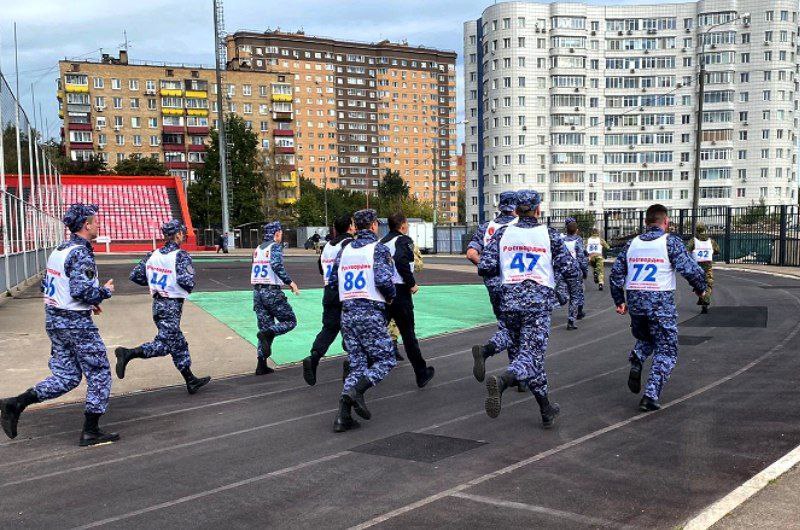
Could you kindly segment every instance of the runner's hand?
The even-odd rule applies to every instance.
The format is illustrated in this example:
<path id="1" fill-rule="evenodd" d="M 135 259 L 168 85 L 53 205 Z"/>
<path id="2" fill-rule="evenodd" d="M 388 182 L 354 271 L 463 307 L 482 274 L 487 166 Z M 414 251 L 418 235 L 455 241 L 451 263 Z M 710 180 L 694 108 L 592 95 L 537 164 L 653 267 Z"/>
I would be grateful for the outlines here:
<path id="1" fill-rule="evenodd" d="M 105 283 L 104 287 L 108 289 L 110 291 L 108 292 L 114 293 L 115 288 L 114 287 L 114 282 L 112 278 Z"/>
<path id="2" fill-rule="evenodd" d="M 616 311 L 619 315 L 623 315 L 627 314 L 627 304 L 623 303 L 624 304 L 621 304 L 616 307 Z"/>

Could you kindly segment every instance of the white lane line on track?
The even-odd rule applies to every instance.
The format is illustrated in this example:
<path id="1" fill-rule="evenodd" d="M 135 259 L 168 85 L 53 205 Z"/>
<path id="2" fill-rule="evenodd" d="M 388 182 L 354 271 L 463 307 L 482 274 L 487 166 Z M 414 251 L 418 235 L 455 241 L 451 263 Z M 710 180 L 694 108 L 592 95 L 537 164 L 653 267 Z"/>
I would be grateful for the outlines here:
<path id="1" fill-rule="evenodd" d="M 485 496 L 462 493 L 456 493 L 450 496 L 503 508 L 509 508 L 526 511 L 549 516 L 557 519 L 570 521 L 576 523 L 593 527 L 616 528 L 634 528 L 602 519 L 575 513 L 529 504 L 503 500 Z"/>
<path id="2" fill-rule="evenodd" d="M 66 474 L 71 472 L 92 469 L 137 458 L 156 455 L 170 451 L 191 447 L 205 443 L 217 441 L 282 425 L 289 423 L 336 412 L 336 408 L 324 410 L 235 431 L 191 441 L 171 446 L 128 455 L 97 462 L 76 466 L 39 475 L 30 476 L 26 478 L 0 484 L 0 488 L 22 484 Z M 578 348 L 593 344 L 627 330 L 623 330 L 590 341 L 557 351 L 545 358 L 549 359 Z M 419 392 L 419 388 L 379 397 L 370 402 L 377 402 L 396 398 Z M 474 378 L 471 374 L 466 376 L 446 381 L 426 387 L 432 389 Z M 462 354 L 470 350 L 463 350 L 446 355 L 448 356 Z M 504 370 L 505 366 L 489 372 Z M 76 454 L 76 452 L 70 452 L 66 456 Z"/>
<path id="3" fill-rule="evenodd" d="M 682 528 L 686 530 L 706 530 L 715 524 L 721 519 L 764 488 L 773 480 L 779 477 L 791 469 L 800 462 L 800 446 L 798 446 L 724 497 L 711 505 L 687 522 Z"/>
<path id="4" fill-rule="evenodd" d="M 177 499 L 145 508 L 79 527 L 77 528 L 87 528 L 115 522 L 179 504 L 245 485 L 276 475 L 279 472 L 271 472 L 251 479 L 247 479 Z M 440 424 L 436 424 L 414 431 L 419 433 L 431 430 L 486 413 L 484 409 L 480 411 L 459 417 Z M 555 389 L 554 391 L 564 390 L 605 376 L 628 367 L 625 366 L 574 382 Z M 313 461 L 315 463 L 333 459 L 350 453 L 348 450 Z M 508 407 L 528 401 L 534 397 L 528 397 L 507 404 Z M 300 465 L 284 469 L 288 470 L 295 470 L 304 466 Z M 500 371 L 506 369 L 504 367 L 492 371 Z M 473 376 L 469 376 L 461 379 L 468 379 Z"/>
<path id="5" fill-rule="evenodd" d="M 109 524 L 132 517 L 144 514 L 206 497 L 212 495 L 271 478 L 284 475 L 307 467 L 337 459 L 350 453 L 348 450 L 337 453 L 299 464 L 270 472 L 219 487 L 140 509 L 132 512 L 82 525 L 74 528 L 76 529 L 87 529 Z"/>
<path id="6" fill-rule="evenodd" d="M 577 446 L 605 434 L 639 421 L 650 417 L 654 412 L 641 414 L 594 431 L 585 435 L 520 461 L 435 494 L 398 508 L 373 518 L 351 528 L 355 530 L 365 529 L 377 525 L 441 499 L 488 481 Z M 783 340 L 763 355 L 757 358 L 736 371 L 728 375 L 668 403 L 662 406 L 660 413 L 721 385 L 748 371 L 780 350 L 800 332 L 800 323 L 793 329 Z"/>
<path id="7" fill-rule="evenodd" d="M 296 390 L 308 389 L 308 385 L 300 385 L 294 387 L 266 392 L 185 408 L 144 416 L 137 417 L 105 423 L 106 426 L 111 426 L 164 417 L 234 403 Z M 71 434 L 76 430 L 66 430 L 27 438 L 19 440 L 0 443 L 0 447 L 18 445 L 37 440 L 50 437 Z M 547 357 L 548 359 L 570 351 L 590 345 L 628 330 L 626 328 L 617 332 L 609 334 L 599 338 L 557 351 Z M 21 464 L 33 462 L 46 458 L 50 459 L 77 454 L 79 450 L 54 455 L 10 462 L 0 463 L 0 468 L 11 465 Z M 463 349 L 429 358 L 428 362 L 469 353 L 470 349 Z M 606 312 L 614 308 L 608 308 L 588 315 L 585 320 Z M 317 386 L 341 381 L 340 377 L 320 382 Z M 457 334 L 475 330 L 486 326 L 456 331 L 448 334 Z M 410 363 L 403 363 L 394 370 L 411 367 Z M 461 381 L 469 377 L 453 380 L 453 382 Z M 331 362 L 339 357 L 330 357 Z M 434 388 L 444 383 L 429 387 Z M 396 397 L 404 393 L 388 397 Z M 377 398 L 381 400 L 386 398 Z"/>

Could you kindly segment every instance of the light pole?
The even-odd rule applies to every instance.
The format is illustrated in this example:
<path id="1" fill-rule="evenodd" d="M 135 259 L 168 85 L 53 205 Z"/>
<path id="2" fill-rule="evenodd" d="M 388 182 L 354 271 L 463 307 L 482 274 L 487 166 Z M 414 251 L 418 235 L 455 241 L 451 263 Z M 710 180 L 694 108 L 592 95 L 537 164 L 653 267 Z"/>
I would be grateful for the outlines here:
<path id="1" fill-rule="evenodd" d="M 323 168 L 323 172 L 324 194 L 324 202 L 325 220 L 325 224 L 326 228 L 329 227 L 328 210 L 328 197 L 327 193 L 328 189 L 328 182 L 327 173 L 325 168 Z"/>
<path id="2" fill-rule="evenodd" d="M 750 18 L 750 13 L 744 13 L 737 17 L 711 26 L 701 33 L 699 39 L 700 49 L 699 60 L 698 99 L 695 133 L 695 149 L 694 172 L 691 228 L 693 233 L 695 233 L 699 211 L 700 187 L 700 161 L 702 137 L 703 110 L 704 102 L 705 79 L 706 75 L 705 64 L 705 47 L 708 34 L 714 29 L 740 20 L 746 20 Z"/>

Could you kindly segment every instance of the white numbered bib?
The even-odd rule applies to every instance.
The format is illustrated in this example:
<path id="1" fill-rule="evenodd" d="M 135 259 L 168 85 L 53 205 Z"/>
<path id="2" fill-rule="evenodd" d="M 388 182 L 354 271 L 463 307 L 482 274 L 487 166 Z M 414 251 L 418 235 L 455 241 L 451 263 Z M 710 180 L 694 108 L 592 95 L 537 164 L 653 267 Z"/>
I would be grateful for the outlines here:
<path id="1" fill-rule="evenodd" d="M 484 246 L 488 245 L 491 238 L 496 232 L 500 228 L 504 226 L 517 224 L 519 218 L 515 218 L 508 223 L 500 223 L 494 220 L 490 221 L 487 226 L 486 230 L 483 237 L 483 242 Z"/>
<path id="2" fill-rule="evenodd" d="M 694 240 L 694 248 L 692 254 L 693 259 L 698 263 L 711 262 L 713 261 L 713 246 L 711 240 L 702 241 L 696 238 Z"/>
<path id="3" fill-rule="evenodd" d="M 156 294 L 168 298 L 187 298 L 190 294 L 177 284 L 177 279 L 176 260 L 179 250 L 175 250 L 166 254 L 156 251 L 152 253 L 145 266 L 148 285 L 151 295 Z"/>
<path id="4" fill-rule="evenodd" d="M 353 248 L 352 244 L 345 247 L 342 252 L 338 270 L 338 288 L 340 301 L 359 299 L 366 299 L 385 303 L 385 299 L 375 286 L 374 261 L 375 248 L 378 243 L 373 243 L 359 248 Z"/>
<path id="5" fill-rule="evenodd" d="M 555 288 L 555 276 L 552 264 L 552 251 L 547 226 L 541 225 L 533 228 L 520 228 L 516 226 L 508 226 L 503 234 L 499 243 L 501 273 L 504 284 L 514 284 L 529 280 L 551 288 Z"/>
<path id="6" fill-rule="evenodd" d="M 654 291 L 674 291 L 676 285 L 674 268 L 669 259 L 667 248 L 667 234 L 659 238 L 651 241 L 645 241 L 638 237 L 633 240 L 627 251 L 627 275 L 625 285 L 625 290 Z"/>
<path id="7" fill-rule="evenodd" d="M 391 255 L 394 259 L 396 252 L 396 247 L 397 239 L 401 236 L 396 236 L 389 240 L 384 243 L 389 249 Z M 396 266 L 393 258 L 393 282 L 395 284 L 404 284 L 402 277 L 399 273 Z M 409 266 L 412 273 L 414 272 L 414 267 L 413 262 L 409 262 Z"/>
<path id="8" fill-rule="evenodd" d="M 49 256 L 46 267 L 46 274 L 44 282 L 44 301 L 45 305 L 63 310 L 78 311 L 84 311 L 92 309 L 92 306 L 73 298 L 70 294 L 69 278 L 65 271 L 65 262 L 69 254 L 77 245 L 71 244 L 62 250 L 54 250 Z M 95 277 L 92 282 L 93 287 L 99 287 L 99 282 L 95 269 Z"/>
<path id="9" fill-rule="evenodd" d="M 575 240 L 570 240 L 564 239 L 564 243 L 567 249 L 573 258 L 573 259 L 577 259 L 576 245 L 577 241 Z"/>
<path id="10" fill-rule="evenodd" d="M 596 255 L 601 255 L 603 250 L 601 238 L 592 237 L 588 239 L 586 249 L 587 253 L 591 256 Z"/>
<path id="11" fill-rule="evenodd" d="M 273 246 L 277 243 L 272 243 L 263 248 L 258 247 L 254 250 L 253 257 L 253 261 L 251 265 L 251 285 L 283 285 L 283 283 L 273 270 L 270 264 L 270 257 Z"/>
<path id="12" fill-rule="evenodd" d="M 350 240 L 349 239 L 345 239 L 333 246 L 329 241 L 324 247 L 321 254 L 321 262 L 323 273 L 323 285 L 327 285 L 337 257 L 344 243 Z"/>

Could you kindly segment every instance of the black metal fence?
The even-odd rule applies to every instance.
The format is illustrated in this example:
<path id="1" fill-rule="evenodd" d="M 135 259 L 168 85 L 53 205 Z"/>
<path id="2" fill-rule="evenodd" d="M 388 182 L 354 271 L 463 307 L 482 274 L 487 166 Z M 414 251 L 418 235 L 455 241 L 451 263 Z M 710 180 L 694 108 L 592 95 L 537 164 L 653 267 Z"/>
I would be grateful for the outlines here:
<path id="1" fill-rule="evenodd" d="M 700 209 L 697 221 L 705 226 L 709 235 L 716 241 L 721 249 L 717 259 L 730 263 L 745 263 L 790 266 L 800 266 L 800 206 L 773 206 L 755 205 L 746 207 L 708 207 Z M 582 213 L 577 216 L 583 237 L 588 237 L 592 228 L 596 228 L 612 248 L 610 255 L 616 255 L 630 239 L 641 233 L 645 227 L 645 212 L 636 210 L 610 211 L 595 215 Z M 435 253 L 465 253 L 470 239 L 478 225 L 441 225 L 434 228 Z M 674 209 L 670 211 L 671 230 L 687 241 L 692 237 L 692 211 L 688 209 Z M 541 221 L 562 231 L 566 217 L 548 216 Z"/>

